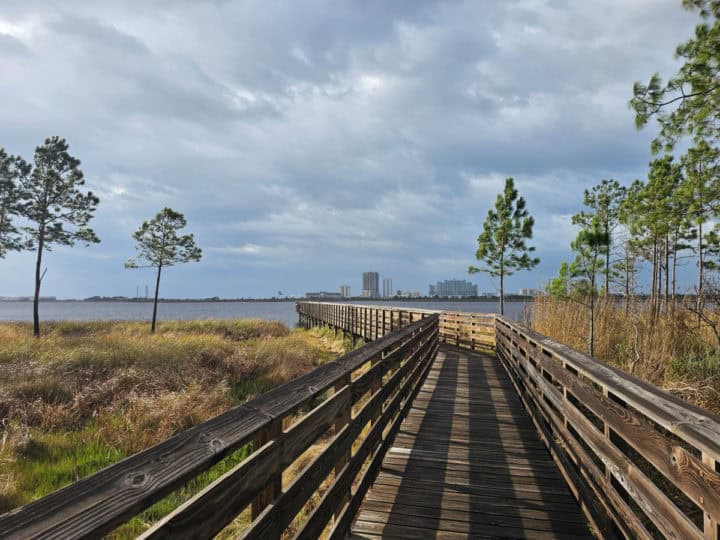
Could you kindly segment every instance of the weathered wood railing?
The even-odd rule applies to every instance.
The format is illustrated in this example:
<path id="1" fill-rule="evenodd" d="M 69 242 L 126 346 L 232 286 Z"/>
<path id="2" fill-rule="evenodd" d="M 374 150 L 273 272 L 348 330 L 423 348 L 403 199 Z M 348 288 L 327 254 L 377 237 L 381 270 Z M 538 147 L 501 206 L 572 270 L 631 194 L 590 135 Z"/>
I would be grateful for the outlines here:
<path id="1" fill-rule="evenodd" d="M 410 323 L 432 314 L 439 314 L 440 341 L 446 343 L 473 350 L 484 350 L 493 349 L 495 345 L 495 315 L 486 313 L 468 313 L 390 306 L 340 303 L 298 302 L 297 309 L 301 324 L 305 326 L 326 325 L 345 332 L 352 337 L 360 337 L 366 340 L 374 340 Z"/>
<path id="2" fill-rule="evenodd" d="M 653 386 L 506 319 L 497 317 L 497 353 L 511 377 L 542 438 L 586 512 L 604 536 L 624 536 L 630 538 L 662 537 L 683 539 L 700 538 L 717 540 L 720 516 L 720 418 Z"/>
<path id="3" fill-rule="evenodd" d="M 429 312 L 420 318 L 411 317 L 385 327 L 395 330 L 373 342 L 261 396 L 50 495 L 0 517 L 0 537 L 38 537 L 95 538 L 108 533 L 243 446 L 253 444 L 250 456 L 152 527 L 143 538 L 206 538 L 215 535 L 250 506 L 253 519 L 242 538 L 278 538 L 304 509 L 307 519 L 293 525 L 299 538 L 317 538 L 325 529 L 331 538 L 344 537 L 377 470 L 435 356 L 438 344 L 438 316 Z M 285 486 L 282 473 L 318 441 L 325 445 L 319 455 Z M 320 496 L 316 505 L 308 504 L 318 492 Z"/>
<path id="4" fill-rule="evenodd" d="M 449 312 L 440 314 L 440 338 L 442 342 L 476 350 L 494 346 L 535 424 L 537 430 L 589 519 L 603 537 L 651 538 L 660 537 L 717 540 L 720 536 L 720 418 L 673 395 L 500 316 Z M 386 320 L 390 311 L 392 320 L 400 321 L 422 316 L 423 310 L 361 305 L 299 303 L 298 312 L 312 323 L 353 329 L 359 335 L 372 337 L 364 321 Z M 488 326 L 494 334 L 494 338 L 486 338 Z"/>
<path id="5" fill-rule="evenodd" d="M 602 537 L 718 539 L 720 515 L 720 418 L 614 368 L 553 341 L 503 317 L 483 314 L 441 313 L 410 308 L 305 302 L 297 304 L 300 318 L 307 325 L 323 324 L 371 341 L 368 345 L 224 414 L 48 496 L 0 517 L 0 537 L 96 537 L 108 532 L 245 445 L 253 444 L 250 456 L 151 528 L 144 537 L 210 537 L 250 506 L 253 520 L 243 534 L 245 538 L 277 538 L 304 508 L 307 519 L 293 525 L 299 538 L 316 538 L 325 529 L 332 538 L 344 536 L 437 350 L 438 341 L 479 351 L 494 346 L 539 433 L 589 519 Z M 282 483 L 283 472 L 314 443 L 323 440 L 324 450 L 290 482 Z M 326 487 L 315 506 L 307 505 L 323 483 Z"/>

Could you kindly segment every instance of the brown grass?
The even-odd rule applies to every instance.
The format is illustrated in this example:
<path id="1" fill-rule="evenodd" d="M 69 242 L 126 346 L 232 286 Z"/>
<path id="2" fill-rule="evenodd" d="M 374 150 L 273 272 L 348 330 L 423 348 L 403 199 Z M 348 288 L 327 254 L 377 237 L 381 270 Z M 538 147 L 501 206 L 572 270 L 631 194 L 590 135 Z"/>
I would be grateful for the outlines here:
<path id="1" fill-rule="evenodd" d="M 716 413 L 720 413 L 720 362 L 715 361 L 719 356 L 712 333 L 706 328 L 698 329 L 695 316 L 681 306 L 662 312 L 656 318 L 645 301 L 634 301 L 626 311 L 624 304 L 611 299 L 599 299 L 596 311 L 595 357 L 649 382 L 673 392 L 687 400 Z M 588 347 L 589 310 L 585 306 L 573 301 L 556 299 L 548 296 L 540 296 L 533 303 L 531 321 L 533 329 L 573 348 L 585 352 Z"/>
<path id="2" fill-rule="evenodd" d="M 151 336 L 145 323 L 48 323 L 43 338 L 33 339 L 31 327 L 25 324 L 0 324 L 0 513 L 48 493 L 128 455 L 148 447 L 278 385 L 288 381 L 345 352 L 345 344 L 324 330 L 294 331 L 277 322 L 242 320 L 238 321 L 173 321 L 160 323 L 157 334 Z"/>

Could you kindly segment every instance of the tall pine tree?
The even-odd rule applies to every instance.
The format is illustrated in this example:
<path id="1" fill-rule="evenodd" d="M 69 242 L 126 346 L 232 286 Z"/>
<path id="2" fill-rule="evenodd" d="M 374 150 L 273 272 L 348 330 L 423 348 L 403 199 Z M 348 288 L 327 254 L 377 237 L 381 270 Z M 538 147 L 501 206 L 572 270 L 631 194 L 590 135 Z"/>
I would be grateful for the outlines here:
<path id="1" fill-rule="evenodd" d="M 605 227 L 596 217 L 585 223 L 576 238 L 571 244 L 571 249 L 575 254 L 575 258 L 570 264 L 562 262 L 558 275 L 548 283 L 547 291 L 553 296 L 572 300 L 584 304 L 588 309 L 589 322 L 588 327 L 588 352 L 591 357 L 594 353 L 595 331 L 595 317 L 596 299 L 598 294 L 597 285 L 597 277 L 603 271 L 605 255 L 610 247 L 610 238 Z"/>
<path id="2" fill-rule="evenodd" d="M 705 229 L 706 225 L 713 217 L 717 215 L 720 203 L 720 150 L 712 147 L 704 140 L 700 140 L 696 145 L 688 150 L 681 160 L 685 175 L 679 194 L 681 200 L 679 204 L 685 208 L 687 218 L 695 229 L 697 264 L 696 295 L 696 309 L 700 309 L 702 304 L 705 270 L 713 267 L 706 262 L 706 253 L 709 245 L 714 245 L 715 235 L 708 236 Z"/>
<path id="3" fill-rule="evenodd" d="M 594 221 L 608 237 L 610 244 L 604 255 L 605 259 L 603 272 L 604 276 L 604 294 L 610 294 L 610 283 L 612 272 L 610 256 L 614 232 L 619 224 L 620 207 L 626 196 L 626 188 L 613 179 L 604 179 L 591 189 L 584 192 L 584 203 L 588 210 L 584 210 L 572 217 L 573 223 L 586 229 L 592 227 Z"/>
<path id="4" fill-rule="evenodd" d="M 81 188 L 85 183 L 79 160 L 69 154 L 67 141 L 57 136 L 49 138 L 35 150 L 33 171 L 20 179 L 19 186 L 25 199 L 22 209 L 22 214 L 32 225 L 25 228 L 28 235 L 27 248 L 36 250 L 34 301 L 33 306 L 34 336 L 40 336 L 39 313 L 39 299 L 43 275 L 42 266 L 44 252 L 50 250 L 53 244 L 71 246 L 79 242 L 87 244 L 100 242 L 98 237 L 88 225 L 100 200 L 91 192 L 83 192 Z"/>
<path id="5" fill-rule="evenodd" d="M 196 246 L 193 234 L 179 235 L 178 231 L 186 226 L 187 222 L 183 214 L 166 207 L 150 221 L 144 221 L 140 227 L 133 235 L 139 255 L 137 259 L 131 258 L 125 264 L 125 268 L 156 268 L 156 280 L 151 327 L 151 333 L 155 332 L 156 327 L 158 298 L 162 269 L 179 264 L 201 260 L 202 250 Z"/>
<path id="6" fill-rule="evenodd" d="M 483 272 L 499 279 L 500 295 L 500 313 L 504 315 L 504 279 L 519 270 L 531 270 L 541 261 L 531 255 L 536 249 L 527 245 L 526 241 L 532 238 L 534 220 L 527 210 L 525 201 L 515 188 L 513 178 L 508 177 L 505 182 L 504 192 L 498 195 L 494 207 L 489 210 L 483 225 L 483 230 L 478 237 L 478 246 L 475 257 L 484 265 L 469 267 L 469 273 Z"/>

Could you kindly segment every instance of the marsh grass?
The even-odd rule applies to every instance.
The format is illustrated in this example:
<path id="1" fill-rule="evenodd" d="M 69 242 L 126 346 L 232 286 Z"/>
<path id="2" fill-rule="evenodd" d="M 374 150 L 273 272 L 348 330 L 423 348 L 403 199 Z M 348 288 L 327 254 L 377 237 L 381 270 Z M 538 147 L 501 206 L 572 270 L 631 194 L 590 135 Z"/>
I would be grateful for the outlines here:
<path id="1" fill-rule="evenodd" d="M 626 308 L 623 303 L 610 299 L 599 299 L 596 311 L 595 357 L 651 383 L 671 391 L 681 397 L 713 412 L 720 413 L 720 354 L 713 334 L 707 326 L 698 328 L 695 316 L 680 305 L 655 316 L 645 301 L 636 300 Z M 570 301 L 560 300 L 547 296 L 538 296 L 533 304 L 531 322 L 533 329 L 580 351 L 587 351 L 587 332 L 589 312 L 583 305 Z"/>
<path id="2" fill-rule="evenodd" d="M 321 329 L 291 331 L 280 323 L 250 320 L 230 321 L 172 321 L 160 323 L 156 335 L 151 335 L 146 324 L 128 322 L 46 323 L 41 339 L 33 339 L 31 325 L 0 323 L 0 513 L 25 504 L 231 408 L 348 351 L 350 344 Z M 245 458 L 249 450 L 244 447 L 150 508 L 113 533 L 113 537 L 134 536 Z"/>

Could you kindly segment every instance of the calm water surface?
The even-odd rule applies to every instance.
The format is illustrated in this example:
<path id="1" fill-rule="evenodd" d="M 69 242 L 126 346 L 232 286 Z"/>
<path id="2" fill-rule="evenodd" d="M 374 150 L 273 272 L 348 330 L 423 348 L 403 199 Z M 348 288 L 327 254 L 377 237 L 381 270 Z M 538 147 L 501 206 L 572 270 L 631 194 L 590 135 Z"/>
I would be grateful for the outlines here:
<path id="1" fill-rule="evenodd" d="M 292 327 L 297 323 L 297 315 L 295 309 L 295 300 L 286 302 L 160 302 L 158 306 L 158 319 L 163 320 L 254 318 L 280 321 Z M 152 303 L 126 302 L 41 302 L 40 307 L 40 320 L 150 320 L 152 313 Z M 498 309 L 497 302 L 410 302 L 385 302 L 376 300 L 369 302 L 352 302 L 360 304 L 385 305 L 441 310 L 495 313 Z M 0 321 L 32 321 L 32 302 L 0 302 Z M 506 302 L 506 315 L 510 318 L 518 320 L 522 319 L 526 303 L 522 302 Z"/>

